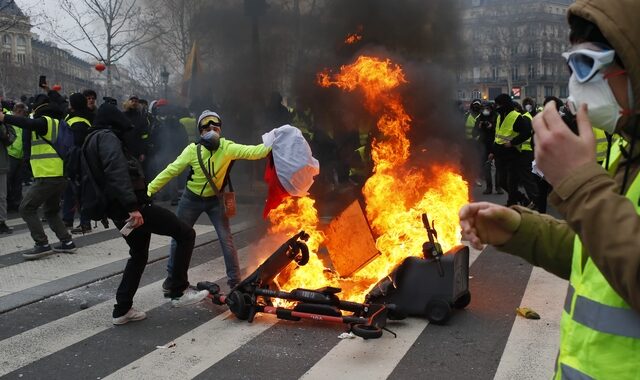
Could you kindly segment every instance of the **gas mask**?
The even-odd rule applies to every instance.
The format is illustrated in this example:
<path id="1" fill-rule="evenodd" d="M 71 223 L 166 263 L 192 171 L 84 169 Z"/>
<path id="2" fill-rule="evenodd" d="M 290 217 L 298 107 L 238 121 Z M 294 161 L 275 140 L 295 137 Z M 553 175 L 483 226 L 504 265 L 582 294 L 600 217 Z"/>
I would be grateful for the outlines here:
<path id="1" fill-rule="evenodd" d="M 526 104 L 525 106 L 525 110 L 528 112 L 532 112 L 533 108 L 533 106 L 529 104 Z"/>
<path id="2" fill-rule="evenodd" d="M 220 145 L 220 136 L 217 132 L 213 131 L 209 131 L 202 135 L 200 139 L 200 144 L 201 144 L 207 149 L 210 151 L 214 151 L 218 149 Z"/>
<path id="3" fill-rule="evenodd" d="M 597 73 L 592 79 L 584 83 L 579 83 L 575 77 L 575 74 L 572 74 L 569 81 L 569 89 L 570 95 L 567 101 L 573 104 L 575 110 L 583 103 L 588 104 L 588 117 L 593 127 L 603 130 L 609 134 L 613 134 L 616 128 L 619 119 L 622 115 L 623 109 L 618 103 L 610 87 L 604 77 L 602 73 Z"/>
<path id="4" fill-rule="evenodd" d="M 490 111 L 488 109 L 484 109 L 482 112 L 483 117 L 484 116 L 488 116 L 490 115 Z"/>

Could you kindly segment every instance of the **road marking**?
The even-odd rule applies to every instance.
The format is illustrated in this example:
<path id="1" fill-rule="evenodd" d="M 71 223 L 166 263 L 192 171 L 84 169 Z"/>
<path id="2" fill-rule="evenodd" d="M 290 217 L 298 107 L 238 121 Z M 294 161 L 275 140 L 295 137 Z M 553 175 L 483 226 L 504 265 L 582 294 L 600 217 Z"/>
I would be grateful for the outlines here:
<path id="1" fill-rule="evenodd" d="M 112 239 L 78 248 L 75 254 L 55 253 L 39 260 L 25 261 L 21 263 L 0 268 L 0 292 L 17 292 L 55 280 L 79 273 L 96 267 L 129 258 L 129 248 L 124 239 L 118 237 Z M 150 250 L 165 246 L 168 248 L 170 241 L 170 237 L 158 235 L 152 235 L 150 246 Z M 200 235 L 210 231 L 213 227 L 209 225 L 194 225 L 196 234 Z"/>
<path id="2" fill-rule="evenodd" d="M 111 313 L 113 308 L 114 298 L 94 306 L 6 339 L 0 342 L 0 351 L 2 355 L 0 362 L 0 376 L 4 375 L 110 328 L 116 328 L 111 323 Z M 161 280 L 138 289 L 135 299 L 135 308 L 146 311 L 160 306 L 168 301 L 161 293 Z M 220 257 L 189 270 L 189 276 L 191 281 L 218 279 L 225 277 L 224 259 Z"/>
<path id="3" fill-rule="evenodd" d="M 426 319 L 409 318 L 405 320 L 391 323 L 387 326 L 398 335 L 397 339 L 385 332 L 382 338 L 373 340 L 347 339 L 341 341 L 303 375 L 303 379 L 339 379 L 343 378 L 364 379 L 386 379 L 392 372 L 429 323 Z M 470 247 L 470 267 L 481 252 Z"/>
<path id="4" fill-rule="evenodd" d="M 534 267 L 520 306 L 529 307 L 538 312 L 541 318 L 540 320 L 530 320 L 517 316 L 515 320 L 494 379 L 547 379 L 552 378 L 554 371 L 554 364 L 559 345 L 560 320 L 566 294 L 568 282 L 538 267 Z"/>
<path id="5" fill-rule="evenodd" d="M 173 341 L 176 345 L 175 349 L 158 349 L 131 363 L 105 378 L 110 380 L 121 379 L 144 379 L 155 380 L 160 378 L 173 379 L 189 379 L 195 377 L 275 324 L 278 320 L 272 315 L 258 314 L 254 323 L 250 323 L 236 319 L 231 312 L 227 311 Z"/>

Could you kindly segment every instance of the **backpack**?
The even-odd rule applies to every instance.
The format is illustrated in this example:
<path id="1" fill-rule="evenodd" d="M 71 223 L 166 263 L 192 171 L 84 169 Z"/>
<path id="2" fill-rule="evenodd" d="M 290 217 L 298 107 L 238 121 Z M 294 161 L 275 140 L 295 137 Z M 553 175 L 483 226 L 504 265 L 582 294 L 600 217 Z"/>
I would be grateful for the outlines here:
<path id="1" fill-rule="evenodd" d="M 101 131 L 96 131 L 87 136 L 81 148 L 77 150 L 80 167 L 80 188 L 81 212 L 87 215 L 91 220 L 100 221 L 106 218 L 107 214 L 107 200 L 101 188 L 95 180 L 96 176 L 92 172 L 91 168 L 87 159 L 87 152 L 86 147 L 89 140 L 94 137 Z"/>
<path id="2" fill-rule="evenodd" d="M 55 150 L 57 154 L 63 161 L 65 178 L 76 174 L 75 168 L 79 167 L 77 163 L 78 152 L 75 153 L 75 160 L 70 157 L 74 154 L 72 152 L 77 151 L 77 149 L 74 145 L 74 136 L 73 132 L 66 121 L 64 119 L 60 119 L 58 123 L 58 128 L 56 140 L 53 142 L 47 139 L 43 136 L 39 136 Z M 73 164 L 69 162 L 73 160 Z"/>

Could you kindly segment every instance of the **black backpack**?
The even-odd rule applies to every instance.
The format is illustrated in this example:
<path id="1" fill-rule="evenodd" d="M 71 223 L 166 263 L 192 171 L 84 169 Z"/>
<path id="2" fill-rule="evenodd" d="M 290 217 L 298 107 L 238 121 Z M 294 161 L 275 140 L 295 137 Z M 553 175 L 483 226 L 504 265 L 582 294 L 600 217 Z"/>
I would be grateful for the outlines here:
<path id="1" fill-rule="evenodd" d="M 102 189 L 95 180 L 96 176 L 92 171 L 87 159 L 87 152 L 86 148 L 87 144 L 91 138 L 97 138 L 96 135 L 103 132 L 99 130 L 88 135 L 83 144 L 79 154 L 81 178 L 80 181 L 80 195 L 82 212 L 86 214 L 91 220 L 100 221 L 106 218 L 108 205 L 107 200 Z"/>

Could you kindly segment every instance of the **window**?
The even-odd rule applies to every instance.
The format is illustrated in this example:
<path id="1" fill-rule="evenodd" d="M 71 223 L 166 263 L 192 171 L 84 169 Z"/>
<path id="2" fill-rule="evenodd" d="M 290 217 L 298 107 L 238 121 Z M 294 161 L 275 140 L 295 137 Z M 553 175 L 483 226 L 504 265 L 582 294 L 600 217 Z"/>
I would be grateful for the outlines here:
<path id="1" fill-rule="evenodd" d="M 16 39 L 16 45 L 19 46 L 26 46 L 26 38 L 25 40 L 24 36 L 18 36 Z"/>
<path id="2" fill-rule="evenodd" d="M 11 47 L 12 43 L 12 39 L 10 35 L 8 34 L 4 34 L 3 37 L 2 42 L 3 40 L 3 45 L 6 47 Z"/>
<path id="3" fill-rule="evenodd" d="M 525 92 L 526 90 L 526 96 L 534 98 L 538 97 L 537 96 L 537 86 L 527 86 Z"/>
<path id="4" fill-rule="evenodd" d="M 528 78 L 531 79 L 535 78 L 537 74 L 536 66 L 535 64 L 531 64 L 529 65 Z"/>
<path id="5" fill-rule="evenodd" d="M 546 86 L 544 87 L 545 91 L 545 97 L 554 96 L 554 90 L 553 86 Z"/>
<path id="6" fill-rule="evenodd" d="M 9 62 L 11 59 L 11 52 L 5 51 L 3 52 L 2 53 L 2 60 L 6 62 Z"/>
<path id="7" fill-rule="evenodd" d="M 568 96 L 568 87 L 565 85 L 561 85 L 560 88 L 560 98 L 567 98 Z"/>
<path id="8" fill-rule="evenodd" d="M 518 80 L 519 77 L 518 66 L 514 66 L 512 69 L 512 80 Z"/>
<path id="9" fill-rule="evenodd" d="M 482 96 L 480 91 L 478 89 L 474 89 L 472 92 L 471 97 L 473 99 L 481 99 Z"/>
<path id="10" fill-rule="evenodd" d="M 492 79 L 495 80 L 499 79 L 498 78 L 498 68 L 496 67 L 492 67 L 491 71 L 492 75 Z"/>
<path id="11" fill-rule="evenodd" d="M 26 54 L 22 53 L 18 53 L 17 55 L 17 59 L 18 63 L 25 64 L 26 62 Z"/>

